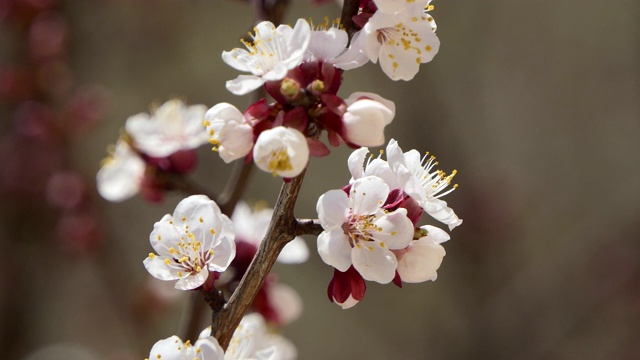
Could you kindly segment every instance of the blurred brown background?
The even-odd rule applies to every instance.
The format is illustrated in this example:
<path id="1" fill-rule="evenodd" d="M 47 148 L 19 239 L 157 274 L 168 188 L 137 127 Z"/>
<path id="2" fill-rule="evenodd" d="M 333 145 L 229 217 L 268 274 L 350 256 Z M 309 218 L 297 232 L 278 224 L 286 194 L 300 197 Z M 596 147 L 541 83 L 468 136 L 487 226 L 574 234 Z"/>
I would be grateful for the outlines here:
<path id="1" fill-rule="evenodd" d="M 333 273 L 314 252 L 307 265 L 275 267 L 282 280 L 298 289 L 306 305 L 302 318 L 284 329 L 305 359 L 635 359 L 640 357 L 640 101 L 640 2 L 632 0 L 536 0 L 439 0 L 434 13 L 442 46 L 439 54 L 410 82 L 392 82 L 373 64 L 346 73 L 341 95 L 357 91 L 373 91 L 396 102 L 398 114 L 386 133 L 407 149 L 435 152 L 444 171 L 458 170 L 459 189 L 445 198 L 465 222 L 454 231 L 437 281 L 400 288 L 369 283 L 365 300 L 347 312 L 326 300 L 326 287 Z M 88 180 L 83 201 L 91 203 L 91 219 L 74 219 L 77 225 L 93 224 L 75 244 L 60 229 L 60 212 L 45 201 L 45 185 L 23 189 L 26 180 L 45 181 L 53 170 L 35 174 L 40 153 L 52 156 L 47 147 L 36 151 L 31 142 L 11 140 L 16 127 L 15 109 L 5 100 L 2 109 L 0 233 L 0 347 L 6 359 L 137 359 L 145 357 L 154 341 L 178 333 L 185 297 L 150 282 L 141 262 L 150 250 L 147 238 L 154 222 L 174 208 L 182 195 L 173 193 L 162 205 L 150 205 L 137 198 L 115 205 L 98 199 L 92 182 L 107 145 L 114 142 L 127 117 L 174 96 L 210 106 L 226 100 L 242 109 L 250 103 L 251 96 L 236 97 L 226 91 L 223 83 L 239 74 L 221 61 L 220 52 L 239 46 L 238 39 L 251 28 L 253 14 L 245 3 L 216 0 L 60 1 L 59 14 L 68 25 L 67 61 L 73 89 L 97 85 L 104 110 L 103 121 L 90 131 L 65 138 L 59 168 L 74 169 Z M 312 160 L 297 208 L 299 217 L 313 217 L 317 196 L 348 182 L 347 149 L 341 147 L 326 158 Z M 0 31 L 0 65 L 24 62 L 24 28 L 6 21 Z M 230 168 L 205 147 L 194 179 L 214 189 L 222 188 Z M 256 171 L 246 198 L 273 202 L 281 180 Z M 340 9 L 333 4 L 312 8 L 308 1 L 295 0 L 287 19 L 337 17 Z M 55 96 L 48 99 L 55 109 L 62 106 Z M 314 251 L 314 238 L 307 239 Z"/>

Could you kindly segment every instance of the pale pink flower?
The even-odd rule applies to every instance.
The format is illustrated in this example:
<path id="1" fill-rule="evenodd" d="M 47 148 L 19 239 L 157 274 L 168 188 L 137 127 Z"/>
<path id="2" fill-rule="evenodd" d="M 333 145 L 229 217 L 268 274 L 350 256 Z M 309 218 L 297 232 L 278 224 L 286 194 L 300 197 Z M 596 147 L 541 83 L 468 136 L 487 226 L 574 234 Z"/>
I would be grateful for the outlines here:
<path id="1" fill-rule="evenodd" d="M 128 118 L 125 125 L 126 132 L 132 137 L 137 149 L 152 157 L 165 157 L 182 150 L 190 150 L 199 147 L 207 142 L 207 135 L 202 125 L 206 109 L 205 105 L 195 105 L 187 106 L 182 100 L 174 99 L 168 101 L 155 110 L 152 114 L 141 113 Z"/>
<path id="2" fill-rule="evenodd" d="M 244 43 L 247 49 L 236 48 L 231 51 L 223 52 L 222 57 L 223 61 L 237 70 L 251 73 L 251 75 L 239 75 L 236 79 L 227 81 L 226 86 L 229 91 L 236 95 L 243 95 L 258 88 L 266 82 L 284 79 L 288 71 L 298 66 L 302 61 L 311 37 L 311 29 L 307 21 L 300 18 L 292 29 L 289 25 L 281 25 L 276 28 L 271 22 L 265 21 L 258 24 L 254 29 L 253 41 Z"/>
<path id="3" fill-rule="evenodd" d="M 392 212 L 384 211 L 382 207 L 389 194 L 389 187 L 381 178 L 369 176 L 354 180 L 348 196 L 343 190 L 331 190 L 322 195 L 318 200 L 317 209 L 320 222 L 324 230 L 318 237 L 318 251 L 324 262 L 343 272 L 347 271 L 352 264 L 364 279 L 381 283 L 388 283 L 394 278 L 397 265 L 397 260 L 391 250 L 403 249 L 409 245 L 413 236 L 413 224 L 407 216 L 407 209 L 400 208 Z"/>
<path id="4" fill-rule="evenodd" d="M 144 265 L 151 275 L 161 280 L 178 280 L 175 287 L 182 290 L 190 290 L 201 286 L 207 279 L 210 271 L 222 272 L 226 270 L 235 255 L 235 248 L 233 226 L 230 219 L 222 213 L 216 203 L 203 195 L 193 195 L 181 201 L 177 206 L 172 216 L 168 214 L 155 224 L 150 237 L 150 242 L 157 254 L 151 253 L 144 261 Z"/>

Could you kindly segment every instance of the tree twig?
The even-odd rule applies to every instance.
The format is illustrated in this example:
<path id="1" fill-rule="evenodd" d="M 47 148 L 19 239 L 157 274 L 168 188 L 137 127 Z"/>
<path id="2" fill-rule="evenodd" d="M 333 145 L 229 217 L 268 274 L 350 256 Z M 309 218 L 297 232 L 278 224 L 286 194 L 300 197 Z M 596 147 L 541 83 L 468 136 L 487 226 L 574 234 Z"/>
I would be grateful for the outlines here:
<path id="1" fill-rule="evenodd" d="M 274 208 L 274 213 L 268 229 L 267 234 L 261 243 L 257 253 L 235 291 L 224 308 L 220 311 L 213 314 L 212 319 L 212 332 L 224 350 L 227 348 L 234 332 L 245 313 L 252 303 L 266 276 L 271 269 L 279 254 L 286 244 L 294 238 L 296 233 L 297 222 L 293 215 L 295 205 L 303 180 L 305 171 L 290 181 L 283 184 Z"/>
<path id="2" fill-rule="evenodd" d="M 317 236 L 324 231 L 318 219 L 297 219 L 295 225 L 295 230 L 294 232 L 296 236 L 303 235 L 313 235 Z"/>
<path id="3" fill-rule="evenodd" d="M 340 23 L 341 27 L 346 31 L 350 40 L 357 29 L 357 25 L 352 21 L 353 16 L 357 15 L 358 10 L 360 1 L 358 0 L 344 0 L 343 7 L 341 12 Z"/>

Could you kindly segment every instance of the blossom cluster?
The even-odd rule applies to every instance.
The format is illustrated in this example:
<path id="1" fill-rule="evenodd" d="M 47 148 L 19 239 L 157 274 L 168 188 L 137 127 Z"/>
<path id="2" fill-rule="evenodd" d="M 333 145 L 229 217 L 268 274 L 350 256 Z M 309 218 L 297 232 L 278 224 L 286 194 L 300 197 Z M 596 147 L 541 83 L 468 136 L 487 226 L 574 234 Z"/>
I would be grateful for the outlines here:
<path id="1" fill-rule="evenodd" d="M 207 108 L 203 105 L 187 106 L 182 100 L 173 99 L 160 106 L 151 114 L 142 113 L 129 117 L 126 122 L 123 134 L 110 152 L 109 156 L 103 160 L 102 166 L 97 175 L 98 192 L 107 200 L 117 202 L 125 200 L 139 193 L 146 199 L 154 203 L 162 200 L 166 184 L 161 183 L 157 173 L 186 174 L 195 168 L 197 159 L 194 149 L 206 143 L 207 137 L 201 123 Z"/>
<path id="2" fill-rule="evenodd" d="M 123 134 L 97 176 L 99 193 L 108 200 L 121 201 L 139 192 L 148 200 L 157 201 L 172 186 L 162 180 L 168 177 L 182 177 L 196 165 L 195 149 L 208 142 L 226 163 L 241 159 L 287 181 L 303 173 L 311 156 L 327 156 L 330 152 L 329 146 L 347 145 L 355 150 L 347 160 L 352 179 L 343 188 L 328 191 L 318 198 L 316 209 L 322 230 L 317 240 L 318 254 L 324 262 L 335 269 L 328 288 L 329 299 L 346 310 L 365 298 L 366 281 L 398 285 L 435 280 L 445 253 L 442 243 L 450 239 L 449 233 L 437 227 L 420 224 L 424 213 L 452 230 L 463 222 L 442 198 L 457 188 L 452 183 L 456 170 L 448 174 L 436 168 L 435 157 L 412 150 L 404 152 L 393 138 L 386 147 L 386 159 L 369 155 L 368 147 L 385 145 L 385 128 L 395 119 L 395 103 L 375 93 L 359 91 L 347 96 L 338 95 L 345 71 L 359 67 L 369 62 L 379 63 L 384 73 L 393 80 L 412 80 L 422 64 L 431 61 L 439 49 L 435 21 L 429 14 L 431 0 L 363 0 L 353 20 L 356 30 L 351 38 L 338 24 L 327 19 L 318 26 L 300 18 L 293 27 L 264 21 L 257 24 L 249 41 L 242 41 L 245 47 L 223 52 L 222 61 L 244 73 L 226 83 L 226 88 L 237 96 L 261 88 L 271 97 L 257 100 L 243 111 L 228 103 L 219 103 L 208 109 L 203 105 L 188 106 L 179 100 L 170 100 L 151 113 L 132 116 L 126 122 Z M 179 203 L 172 214 L 168 214 L 155 224 L 149 240 L 153 250 L 143 262 L 149 273 L 160 280 L 176 281 L 175 288 L 182 290 L 197 290 L 221 296 L 236 291 L 255 257 L 266 236 L 274 211 L 270 209 L 252 210 L 243 202 L 238 203 L 230 219 L 215 202 L 204 195 L 191 195 Z M 193 345 L 174 336 L 157 342 L 151 350 L 150 358 L 195 359 L 291 359 L 296 358 L 295 348 L 280 336 L 266 333 L 265 324 L 283 325 L 298 317 L 302 309 L 300 297 L 273 274 L 261 274 L 249 315 L 242 319 L 226 352 L 207 328 Z M 278 259 L 281 263 L 298 264 L 308 260 L 308 248 L 302 239 L 296 237 L 285 246 Z"/>
<path id="3" fill-rule="evenodd" d="M 319 198 L 317 208 L 319 220 L 324 230 L 318 237 L 318 251 L 323 261 L 336 269 L 328 289 L 329 299 L 345 308 L 352 307 L 363 298 L 366 289 L 365 280 L 386 284 L 392 281 L 400 287 L 402 282 L 415 283 L 436 279 L 438 269 L 445 254 L 444 248 L 440 244 L 450 239 L 446 232 L 436 227 L 428 225 L 417 227 L 423 211 L 448 226 L 451 230 L 462 223 L 453 210 L 440 198 L 454 190 L 456 186 L 449 188 L 456 172 L 447 175 L 440 170 L 434 170 L 436 157 L 421 156 L 415 149 L 404 153 L 395 140 L 391 140 L 387 147 L 387 161 L 381 158 L 369 159 L 366 167 L 362 166 L 368 153 L 367 147 L 354 151 L 348 161 L 352 179 L 350 184 L 339 190 L 328 191 Z"/>

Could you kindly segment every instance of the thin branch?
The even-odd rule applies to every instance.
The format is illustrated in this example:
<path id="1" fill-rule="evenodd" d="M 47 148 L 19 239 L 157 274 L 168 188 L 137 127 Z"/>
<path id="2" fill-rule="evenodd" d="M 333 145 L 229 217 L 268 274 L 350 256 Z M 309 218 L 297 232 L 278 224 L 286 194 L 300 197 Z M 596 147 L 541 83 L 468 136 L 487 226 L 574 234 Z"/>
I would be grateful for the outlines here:
<path id="1" fill-rule="evenodd" d="M 304 172 L 290 181 L 283 184 L 274 208 L 274 214 L 270 223 L 268 231 L 248 269 L 233 294 L 224 308 L 212 316 L 212 332 L 224 350 L 227 348 L 232 336 L 240 321 L 252 303 L 266 276 L 268 274 L 284 246 L 295 237 L 297 222 L 293 215 L 295 205 L 304 177 Z"/>
<path id="2" fill-rule="evenodd" d="M 350 40 L 357 29 L 357 25 L 353 22 L 352 18 L 357 14 L 359 7 L 360 0 L 344 0 L 343 7 L 341 12 L 340 23 L 341 27 L 346 31 Z"/>
<path id="3" fill-rule="evenodd" d="M 313 235 L 317 236 L 324 231 L 318 219 L 297 219 L 295 225 L 295 232 L 294 232 L 296 236 L 303 235 Z"/>

